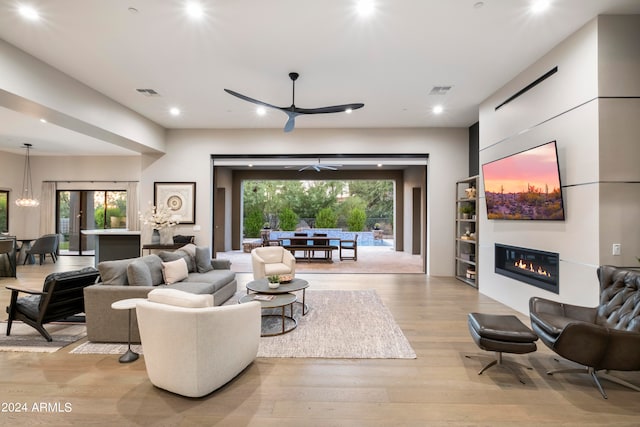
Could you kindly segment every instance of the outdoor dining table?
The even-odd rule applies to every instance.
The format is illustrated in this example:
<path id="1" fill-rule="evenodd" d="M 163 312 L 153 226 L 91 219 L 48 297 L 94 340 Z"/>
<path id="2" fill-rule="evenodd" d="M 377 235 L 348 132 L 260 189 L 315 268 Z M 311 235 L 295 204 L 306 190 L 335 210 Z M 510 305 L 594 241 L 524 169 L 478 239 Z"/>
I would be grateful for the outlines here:
<path id="1" fill-rule="evenodd" d="M 326 236 L 291 236 L 289 237 L 279 237 L 277 239 L 285 249 L 289 250 L 295 257 L 295 251 L 304 251 L 304 257 L 302 258 L 309 262 L 315 259 L 311 256 L 314 251 L 321 251 L 325 252 L 325 257 L 316 259 L 323 261 L 331 260 L 331 251 L 339 249 L 339 246 L 330 245 L 331 241 L 336 241 L 340 242 L 341 239 L 337 238 L 333 238 Z M 292 243 L 295 242 L 299 242 L 304 241 L 304 244 Z M 317 242 L 327 242 L 319 245 Z M 285 244 L 285 241 L 289 241 L 289 245 Z"/>

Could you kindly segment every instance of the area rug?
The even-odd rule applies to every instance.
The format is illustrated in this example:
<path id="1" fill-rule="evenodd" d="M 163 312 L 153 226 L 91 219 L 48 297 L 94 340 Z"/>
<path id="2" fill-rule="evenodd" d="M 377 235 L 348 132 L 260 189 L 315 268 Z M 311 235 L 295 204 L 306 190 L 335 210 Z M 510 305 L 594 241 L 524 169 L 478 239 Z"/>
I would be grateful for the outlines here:
<path id="1" fill-rule="evenodd" d="M 6 336 L 6 330 L 7 322 L 0 322 L 0 351 L 7 352 L 54 352 L 85 337 L 86 335 L 86 325 L 69 322 L 45 324 L 45 328 L 53 338 L 53 342 L 48 342 L 40 333 L 33 328 L 21 322 L 13 322 L 10 336 Z"/>
<path id="2" fill-rule="evenodd" d="M 388 358 L 408 359 L 416 358 L 416 354 L 391 314 L 374 290 L 356 291 L 324 290 L 307 290 L 306 301 L 310 311 L 304 316 L 300 315 L 301 304 L 295 304 L 294 315 L 298 322 L 297 328 L 287 334 L 271 337 L 261 337 L 258 357 L 275 358 L 347 358 L 351 359 Z M 77 347 L 70 353 L 79 354 L 122 354 L 126 349 L 127 345 L 93 343 L 87 342 Z M 240 292 L 225 304 L 234 304 L 245 292 Z M 263 329 L 275 327 L 271 322 L 263 322 Z M 135 352 L 143 353 L 141 346 L 132 346 Z M 302 294 L 298 292 L 298 298 L 302 299 Z"/>

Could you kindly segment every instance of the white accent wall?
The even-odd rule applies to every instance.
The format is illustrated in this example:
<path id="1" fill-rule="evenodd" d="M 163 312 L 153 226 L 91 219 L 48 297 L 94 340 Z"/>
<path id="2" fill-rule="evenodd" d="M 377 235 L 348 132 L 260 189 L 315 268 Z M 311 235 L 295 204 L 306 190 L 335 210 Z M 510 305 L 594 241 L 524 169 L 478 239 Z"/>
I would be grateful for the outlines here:
<path id="1" fill-rule="evenodd" d="M 455 196 L 452 189 L 455 181 L 467 175 L 468 159 L 468 128 L 424 128 L 420 129 L 297 129 L 291 133 L 284 133 L 278 129 L 244 130 L 171 130 L 167 132 L 166 156 L 143 155 L 142 183 L 140 189 L 140 204 L 153 199 L 153 181 L 195 181 L 197 185 L 196 223 L 201 227 L 199 231 L 187 230 L 182 234 L 195 234 L 198 242 L 206 243 L 211 240 L 212 191 L 210 158 L 212 154 L 245 155 L 267 154 L 272 155 L 323 154 L 369 154 L 373 153 L 390 154 L 429 154 L 428 174 L 429 186 L 427 192 L 430 208 L 426 226 L 430 231 L 430 238 L 427 244 L 429 274 L 443 276 L 453 276 L 453 235 L 455 212 Z M 411 237 L 408 230 L 405 234 L 405 251 L 411 251 Z M 406 204 L 411 202 L 410 193 L 405 195 L 405 211 L 411 211 Z M 227 232 L 225 247 L 231 248 L 230 236 Z M 229 209 L 226 224 L 231 224 Z M 227 195 L 232 194 L 229 186 Z"/>
<path id="2" fill-rule="evenodd" d="M 595 19 L 561 43 L 481 104 L 480 109 L 480 164 L 555 140 L 557 144 L 566 221 L 518 221 L 488 220 L 482 185 L 480 195 L 480 260 L 479 291 L 523 313 L 528 313 L 529 297 L 538 296 L 579 305 L 596 306 L 600 297 L 596 272 L 599 265 L 638 266 L 635 256 L 640 256 L 640 166 L 640 42 L 640 16 L 627 16 L 602 16 Z M 558 295 L 494 273 L 494 243 L 499 243 L 560 253 L 560 278 Z M 511 102 L 496 110 L 496 106 L 557 65 L 558 72 Z M 622 256 L 613 256 L 610 250 L 613 243 L 622 244 Z"/>

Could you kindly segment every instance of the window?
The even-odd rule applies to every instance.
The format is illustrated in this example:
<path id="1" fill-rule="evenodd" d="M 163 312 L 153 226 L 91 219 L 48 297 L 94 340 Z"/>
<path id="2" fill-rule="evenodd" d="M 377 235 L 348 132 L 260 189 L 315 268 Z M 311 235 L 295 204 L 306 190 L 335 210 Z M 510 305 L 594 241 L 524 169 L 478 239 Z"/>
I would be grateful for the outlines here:
<path id="1" fill-rule="evenodd" d="M 7 233 L 9 229 L 9 191 L 4 190 L 0 190 L 0 232 Z"/>

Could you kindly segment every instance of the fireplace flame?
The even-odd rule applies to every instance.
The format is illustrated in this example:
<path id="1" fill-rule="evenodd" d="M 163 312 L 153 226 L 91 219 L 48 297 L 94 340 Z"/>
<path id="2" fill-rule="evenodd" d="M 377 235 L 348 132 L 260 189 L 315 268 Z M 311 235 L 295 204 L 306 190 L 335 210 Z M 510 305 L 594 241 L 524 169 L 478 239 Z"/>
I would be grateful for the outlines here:
<path id="1" fill-rule="evenodd" d="M 540 266 L 534 267 L 533 263 L 528 264 L 521 259 L 520 260 L 514 263 L 514 266 L 520 269 L 528 271 L 532 273 L 547 277 L 551 277 L 550 273 L 547 272 L 544 268 Z"/>

